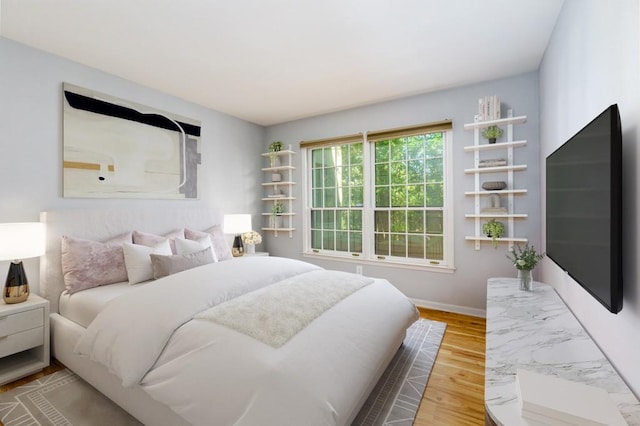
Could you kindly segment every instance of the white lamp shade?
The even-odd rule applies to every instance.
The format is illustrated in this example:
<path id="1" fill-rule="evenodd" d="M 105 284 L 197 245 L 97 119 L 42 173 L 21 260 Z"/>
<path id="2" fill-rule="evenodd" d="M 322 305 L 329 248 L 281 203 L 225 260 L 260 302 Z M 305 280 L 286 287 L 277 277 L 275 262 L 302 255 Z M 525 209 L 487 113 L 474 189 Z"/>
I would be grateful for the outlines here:
<path id="1" fill-rule="evenodd" d="M 45 253 L 45 228 L 43 223 L 37 222 L 29 223 L 0 223 L 0 260 L 17 260 L 40 256 Z"/>
<path id="2" fill-rule="evenodd" d="M 228 214 L 224 216 L 224 225 L 223 229 L 225 234 L 238 234 L 250 231 L 252 229 L 251 218 L 251 214 Z"/>

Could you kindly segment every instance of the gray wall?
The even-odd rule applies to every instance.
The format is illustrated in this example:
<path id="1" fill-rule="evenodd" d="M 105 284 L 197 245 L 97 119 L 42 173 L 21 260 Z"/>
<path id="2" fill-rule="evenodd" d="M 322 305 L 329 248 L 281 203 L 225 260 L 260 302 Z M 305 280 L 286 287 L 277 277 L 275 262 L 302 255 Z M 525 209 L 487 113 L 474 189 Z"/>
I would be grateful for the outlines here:
<path id="1" fill-rule="evenodd" d="M 619 0 L 614 5 L 597 0 L 566 0 L 540 68 L 541 161 L 611 104 L 617 103 L 620 110 L 623 134 L 623 262 L 624 298 L 622 312 L 612 315 L 549 259 L 542 262 L 542 280 L 554 286 L 576 316 L 636 393 L 640 394 L 640 366 L 638 359 L 640 336 L 640 303 L 638 259 L 640 248 L 638 165 L 640 161 L 639 143 L 640 101 L 639 5 L 637 0 Z M 542 175 L 541 188 L 546 183 Z M 544 199 L 541 214 L 544 210 Z"/>
<path id="2" fill-rule="evenodd" d="M 0 222 L 38 221 L 40 211 L 62 209 L 82 209 L 157 207 L 159 211 L 166 206 L 206 205 L 223 213 L 252 213 L 255 227 L 259 226 L 261 166 L 260 154 L 264 138 L 264 128 L 165 94 L 0 37 L 0 183 Z M 62 82 L 67 82 L 135 102 L 202 121 L 202 169 L 199 201 L 167 201 L 71 199 L 62 199 Z M 25 264 L 32 289 L 38 292 L 38 259 L 27 259 Z M 1 262 L 0 274 L 4 274 L 9 263 Z"/>
<path id="3" fill-rule="evenodd" d="M 507 245 L 503 243 L 496 249 L 485 242 L 480 251 L 475 251 L 473 243 L 465 241 L 465 235 L 473 235 L 474 221 L 464 218 L 465 213 L 473 213 L 473 199 L 463 194 L 473 189 L 473 176 L 464 174 L 464 169 L 473 167 L 473 154 L 464 152 L 464 146 L 473 144 L 473 133 L 463 130 L 463 124 L 472 122 L 477 110 L 477 100 L 482 96 L 495 94 L 501 97 L 504 117 L 507 107 L 513 108 L 515 115 L 528 115 L 527 124 L 514 126 L 514 139 L 528 139 L 527 147 L 515 149 L 516 162 L 528 164 L 528 171 L 515 173 L 517 185 L 529 189 L 527 196 L 517 197 L 516 211 L 531 214 L 528 219 L 518 222 L 516 234 L 527 236 L 536 247 L 540 244 L 539 190 L 538 83 L 537 72 L 519 76 L 427 94 L 268 127 L 265 148 L 272 140 L 281 140 L 299 153 L 299 141 L 351 134 L 361 132 L 431 122 L 449 118 L 453 120 L 453 143 L 454 250 L 456 270 L 453 274 L 377 266 L 364 264 L 364 274 L 388 279 L 407 295 L 422 305 L 483 316 L 486 305 L 486 279 L 497 276 L 516 276 L 516 271 L 506 257 Z M 293 177 L 298 184 L 295 188 L 295 228 L 294 237 L 265 235 L 270 254 L 302 259 L 302 181 L 300 173 L 301 159 L 297 154 L 294 162 L 297 167 Z M 351 263 L 303 258 L 324 267 L 354 272 L 356 263 Z"/>
<path id="4" fill-rule="evenodd" d="M 473 221 L 464 218 L 464 214 L 472 211 L 474 201 L 463 192 L 472 189 L 473 178 L 462 171 L 472 166 L 472 155 L 463 151 L 463 147 L 473 143 L 473 134 L 462 129 L 463 124 L 473 121 L 478 97 L 497 93 L 502 99 L 504 108 L 513 106 L 515 114 L 528 116 L 527 123 L 515 127 L 515 138 L 529 140 L 527 147 L 516 149 L 516 161 L 529 164 L 529 171 L 517 174 L 518 184 L 530 190 L 527 196 L 517 198 L 517 210 L 532 215 L 529 219 L 518 222 L 517 233 L 528 236 L 537 246 L 540 237 L 538 184 L 538 73 L 534 73 L 399 100 L 264 128 L 23 45 L 0 37 L 0 143 L 4 163 L 0 171 L 4 184 L 0 189 L 0 222 L 37 220 L 40 211 L 58 209 L 159 207 L 194 204 L 210 206 L 226 213 L 247 212 L 253 214 L 254 229 L 260 229 L 260 211 L 267 211 L 267 206 L 261 202 L 263 174 L 259 169 L 265 165 L 259 154 L 274 140 L 282 140 L 298 151 L 299 141 L 428 122 L 451 118 L 454 124 L 454 249 L 456 271 L 451 274 L 365 265 L 364 274 L 390 279 L 400 290 L 423 305 L 480 315 L 484 313 L 486 278 L 493 276 L 514 276 L 515 272 L 506 258 L 506 244 L 494 250 L 488 243 L 478 252 L 463 237 L 473 234 Z M 200 201 L 172 201 L 65 199 L 61 197 L 62 179 L 62 109 L 61 86 L 64 81 L 142 104 L 151 106 L 202 121 L 203 161 Z M 302 242 L 301 214 L 295 217 L 294 237 L 265 235 L 263 247 L 274 255 L 301 258 Z M 304 259 L 339 270 L 355 271 L 355 264 Z M 37 292 L 37 259 L 24 261 L 32 285 Z M 296 186 L 296 211 L 300 212 L 301 184 Z M 293 177 L 300 183 L 300 155 L 293 161 L 298 167 Z"/>

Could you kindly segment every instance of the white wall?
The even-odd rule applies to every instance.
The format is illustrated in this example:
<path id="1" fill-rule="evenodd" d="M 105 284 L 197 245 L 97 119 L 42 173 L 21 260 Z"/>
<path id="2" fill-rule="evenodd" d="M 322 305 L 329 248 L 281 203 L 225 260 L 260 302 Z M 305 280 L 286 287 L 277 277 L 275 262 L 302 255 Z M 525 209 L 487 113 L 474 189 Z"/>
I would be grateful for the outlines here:
<path id="1" fill-rule="evenodd" d="M 41 210 L 72 209 L 129 208 L 154 206 L 160 210 L 166 206 L 207 205 L 224 213 L 252 213 L 255 227 L 259 226 L 261 165 L 259 153 L 263 150 L 264 128 L 133 83 L 0 37 L 0 222 L 37 221 Z M 202 163 L 199 201 L 122 200 L 68 199 L 62 198 L 62 85 L 64 81 L 128 100 L 199 120 L 202 124 Z M 38 259 L 27 259 L 25 265 L 32 290 L 38 292 Z M 8 264 L 4 261 L 0 266 L 0 276 L 5 273 Z"/>
<path id="2" fill-rule="evenodd" d="M 490 244 L 484 244 L 482 250 L 476 252 L 473 243 L 465 241 L 465 235 L 473 235 L 473 220 L 465 219 L 464 214 L 473 212 L 473 198 L 464 196 L 464 191 L 473 190 L 473 177 L 464 173 L 464 169 L 473 167 L 473 155 L 463 151 L 464 146 L 473 144 L 473 133 L 463 130 L 463 124 L 472 122 L 477 110 L 477 101 L 481 96 L 496 94 L 501 97 L 503 110 L 512 106 L 516 115 L 528 115 L 527 124 L 515 126 L 515 138 L 529 140 L 527 147 L 515 150 L 516 162 L 528 164 L 528 172 L 517 173 L 517 183 L 530 191 L 525 197 L 517 197 L 516 210 L 532 214 L 529 219 L 518 222 L 517 233 L 528 236 L 535 245 L 540 244 L 539 197 L 538 79 L 537 73 L 529 73 L 520 76 L 421 95 L 268 127 L 265 148 L 272 140 L 281 140 L 299 153 L 299 141 L 351 134 L 361 132 L 437 121 L 448 118 L 453 120 L 454 204 L 454 246 L 456 271 L 451 274 L 365 265 L 363 274 L 388 279 L 407 295 L 425 305 L 448 310 L 483 315 L 486 307 L 486 279 L 497 276 L 516 276 L 516 271 L 506 257 L 507 247 L 504 243 L 494 250 Z M 293 178 L 299 183 L 295 189 L 296 201 L 294 207 L 297 214 L 294 221 L 296 229 L 292 237 L 266 235 L 268 249 L 272 254 L 306 260 L 329 268 L 355 272 L 355 263 L 311 259 L 302 257 L 302 219 L 301 210 L 302 190 L 300 170 L 300 155 L 296 155 L 295 161 L 297 168 Z"/>
<path id="3" fill-rule="evenodd" d="M 640 364 L 637 357 L 640 352 L 640 305 L 638 260 L 640 241 L 640 231 L 638 225 L 639 203 L 638 167 L 640 156 L 638 127 L 640 123 L 640 102 L 639 5 L 637 0 L 620 0 L 612 3 L 599 0 L 566 0 L 540 68 L 540 81 L 541 165 L 548 155 L 611 104 L 617 103 L 620 109 L 623 134 L 623 186 L 624 202 L 623 225 L 623 262 L 624 298 L 622 311 L 617 315 L 611 314 L 550 260 L 545 259 L 541 265 L 543 281 L 553 285 L 571 309 L 635 392 L 640 395 Z M 540 216 L 544 215 L 544 199 Z M 543 175 L 541 185 L 545 183 Z"/>

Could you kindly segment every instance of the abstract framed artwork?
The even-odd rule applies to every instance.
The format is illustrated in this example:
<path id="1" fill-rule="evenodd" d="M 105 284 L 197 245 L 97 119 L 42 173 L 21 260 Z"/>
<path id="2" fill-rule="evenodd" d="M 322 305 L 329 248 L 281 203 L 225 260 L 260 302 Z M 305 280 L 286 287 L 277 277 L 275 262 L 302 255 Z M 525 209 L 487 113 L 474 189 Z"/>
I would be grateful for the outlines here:
<path id="1" fill-rule="evenodd" d="M 130 198 L 153 199 L 199 199 L 199 176 L 201 164 L 201 122 L 69 84 L 63 83 L 63 196 L 67 198 Z"/>

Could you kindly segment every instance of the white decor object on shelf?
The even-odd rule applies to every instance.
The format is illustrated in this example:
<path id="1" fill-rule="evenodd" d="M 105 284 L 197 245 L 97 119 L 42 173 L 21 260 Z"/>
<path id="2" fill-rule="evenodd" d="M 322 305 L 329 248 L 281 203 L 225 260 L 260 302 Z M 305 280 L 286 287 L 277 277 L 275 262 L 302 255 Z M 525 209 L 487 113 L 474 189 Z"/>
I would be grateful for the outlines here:
<path id="1" fill-rule="evenodd" d="M 295 168 L 293 165 L 293 155 L 296 154 L 289 145 L 288 149 L 263 153 L 261 155 L 268 160 L 268 166 L 260 169 L 269 176 L 269 181 L 262 183 L 265 193 L 262 199 L 266 206 L 266 211 L 262 213 L 263 219 L 263 225 L 262 230 L 272 232 L 277 237 L 280 232 L 288 232 L 290 238 L 294 235 L 293 218 L 295 215 L 292 202 L 296 199 L 293 196 L 293 190 L 295 183 L 293 180 L 293 172 Z M 273 212 L 274 207 L 278 202 L 284 206 L 284 211 L 275 216 Z M 272 175 L 280 175 L 280 180 L 274 180 Z"/>
<path id="2" fill-rule="evenodd" d="M 496 94 L 491 96 L 486 96 L 478 100 L 479 107 L 478 110 L 478 120 L 480 121 L 495 120 L 501 118 L 501 103 L 500 99 Z"/>
<path id="3" fill-rule="evenodd" d="M 527 238 L 515 236 L 515 219 L 527 219 L 527 213 L 515 213 L 515 196 L 527 194 L 527 189 L 516 188 L 514 176 L 514 172 L 524 171 L 528 168 L 526 164 L 514 164 L 513 148 L 526 146 L 527 140 L 513 140 L 513 125 L 526 123 L 526 116 L 513 117 L 513 111 L 509 108 L 506 118 L 500 118 L 499 111 L 499 97 L 487 97 L 479 99 L 479 114 L 474 117 L 474 123 L 464 124 L 464 130 L 474 131 L 474 144 L 464 147 L 465 152 L 472 152 L 474 156 L 472 168 L 465 169 L 465 174 L 474 174 L 474 190 L 465 192 L 465 196 L 474 197 L 474 212 L 464 216 L 475 221 L 475 234 L 464 238 L 469 241 L 474 241 L 476 250 L 480 250 L 482 241 L 494 241 L 489 237 L 482 234 L 482 225 L 485 219 L 499 218 L 506 219 L 506 235 L 496 241 L 505 241 L 511 244 L 529 242 Z M 497 143 L 482 143 L 481 130 L 490 126 L 506 127 L 506 141 Z M 506 175 L 506 187 L 499 189 L 503 185 L 496 185 L 503 180 L 480 181 L 482 176 L 497 173 Z M 504 195 L 505 205 L 487 207 L 486 197 L 493 197 L 497 194 Z M 481 153 L 496 150 L 506 152 L 506 159 L 502 153 L 491 158 L 480 160 Z M 494 184 L 496 189 L 485 190 L 484 187 L 492 188 Z M 492 119 L 483 119 L 486 116 Z"/>

